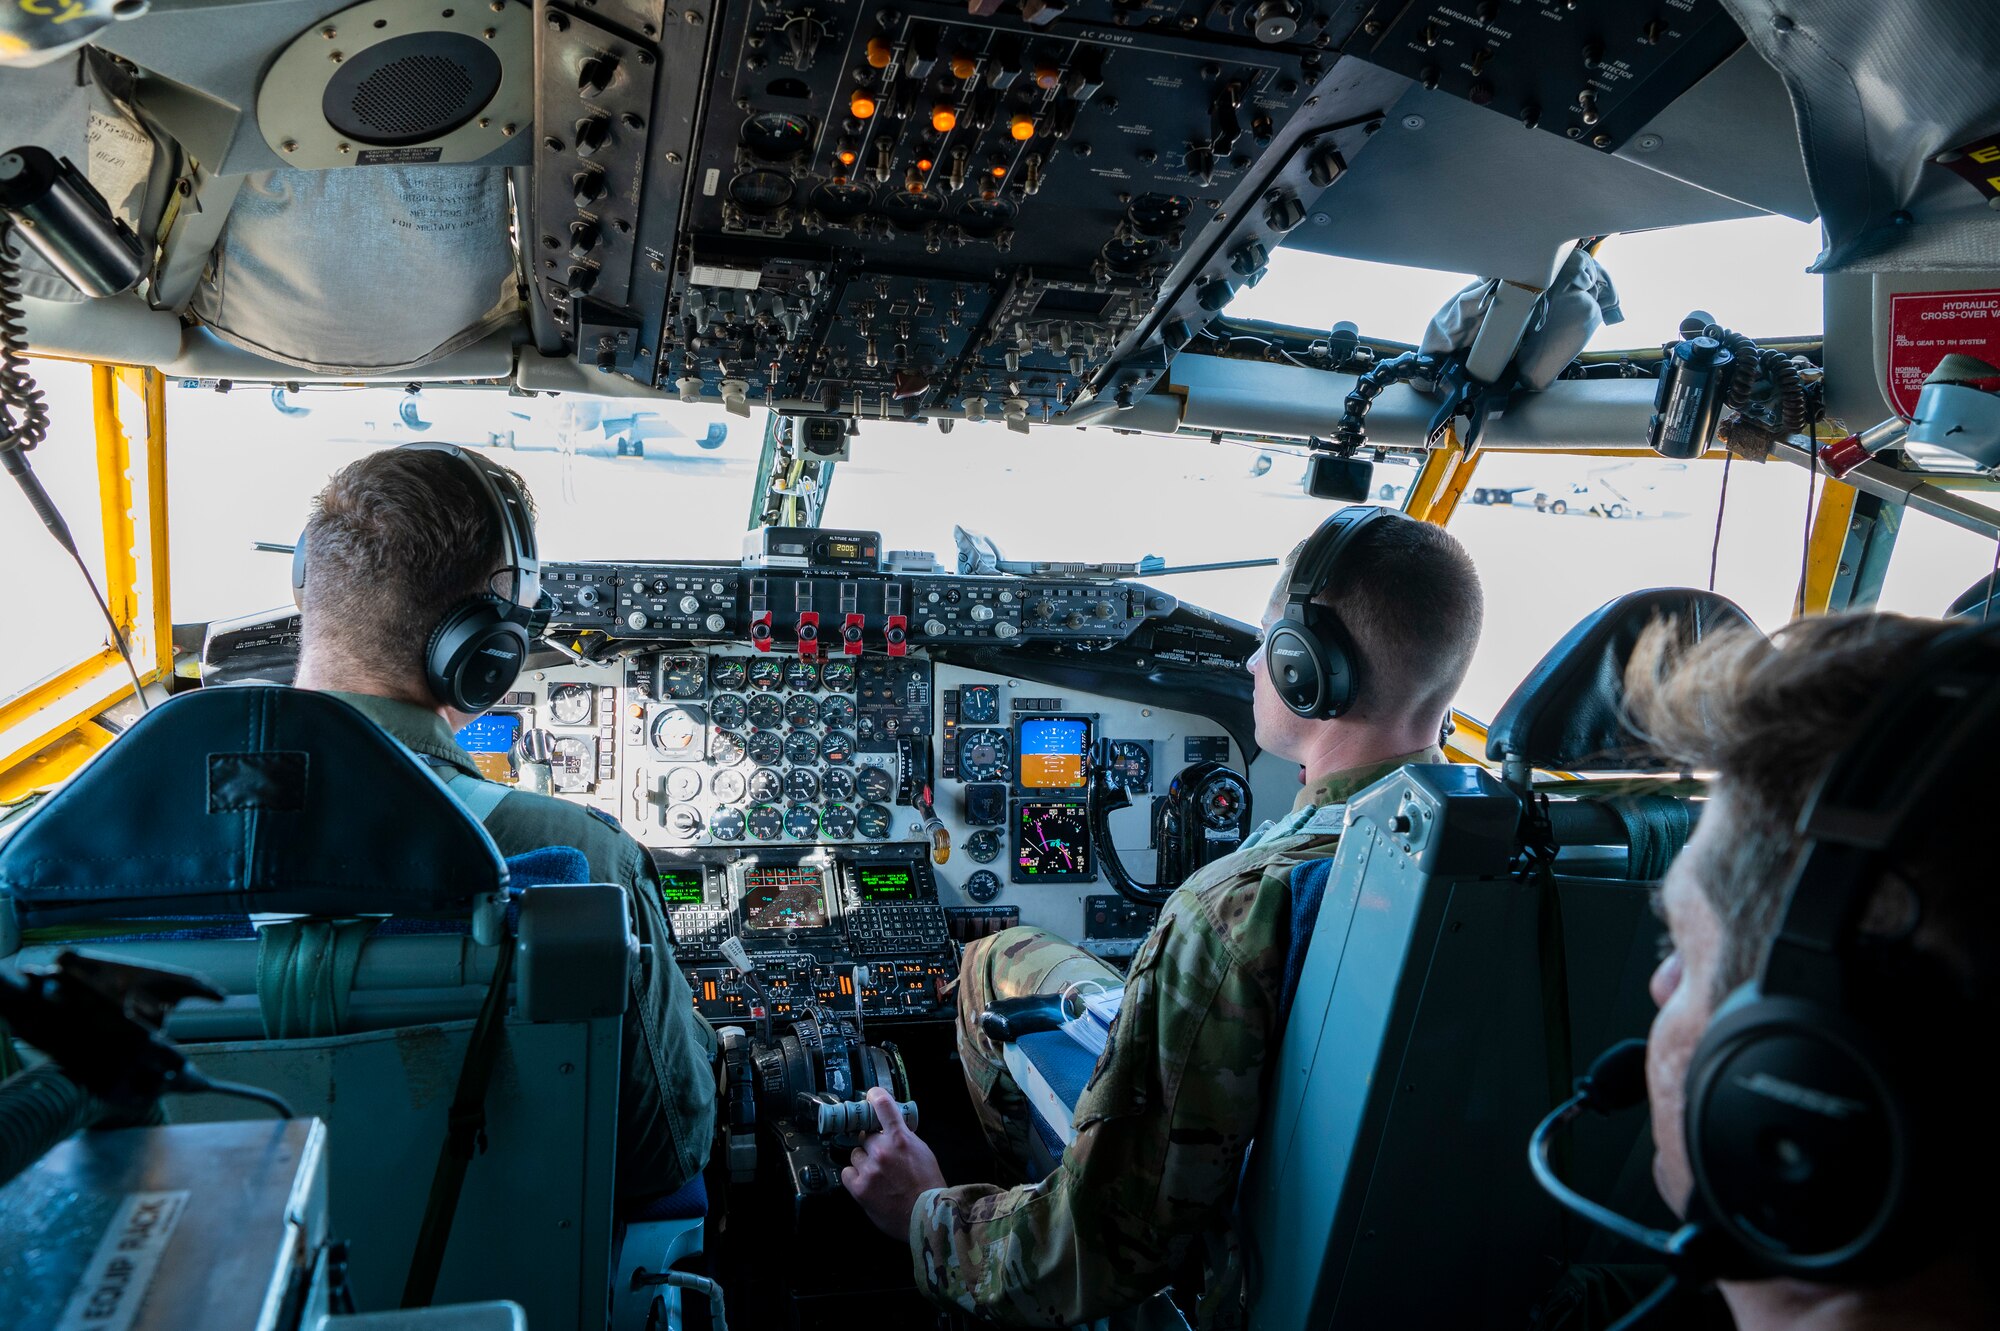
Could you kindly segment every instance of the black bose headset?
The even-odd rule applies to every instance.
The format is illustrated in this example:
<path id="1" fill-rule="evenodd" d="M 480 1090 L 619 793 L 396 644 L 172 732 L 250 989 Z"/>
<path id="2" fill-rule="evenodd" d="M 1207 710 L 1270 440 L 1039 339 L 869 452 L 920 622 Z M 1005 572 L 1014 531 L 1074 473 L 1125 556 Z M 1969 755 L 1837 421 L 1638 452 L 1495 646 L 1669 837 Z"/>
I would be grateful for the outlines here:
<path id="1" fill-rule="evenodd" d="M 512 688 L 544 619 L 535 536 L 527 500 L 510 475 L 503 469 L 453 444 L 422 442 L 402 446 L 410 450 L 440 452 L 459 460 L 475 479 L 475 487 L 488 500 L 502 538 L 501 572 L 509 574 L 510 595 L 503 596 L 488 590 L 451 607 L 430 634 L 424 650 L 426 681 L 436 699 L 462 712 L 479 713 L 491 707 Z M 307 547 L 303 532 L 293 552 L 292 579 L 295 601 L 303 608 Z"/>
<path id="2" fill-rule="evenodd" d="M 1364 504 L 1341 508 L 1322 522 L 1303 546 L 1293 566 L 1282 615 L 1266 632 L 1263 647 L 1266 671 L 1277 694 L 1292 712 L 1309 719 L 1325 719 L 1341 716 L 1353 706 L 1360 688 L 1359 658 L 1350 635 L 1332 610 L 1312 600 L 1325 589 L 1344 552 L 1370 523 L 1394 515 L 1392 510 Z"/>
<path id="3" fill-rule="evenodd" d="M 1929 986 L 1915 977 L 1935 967 L 1900 967 L 1896 985 L 1866 984 L 1855 963 L 1864 944 L 1859 928 L 1893 855 L 1913 838 L 1939 833 L 1921 822 L 1955 783 L 1974 781 L 2000 738 L 2000 624 L 1949 631 L 1926 647 L 1907 682 L 1888 691 L 1820 782 L 1802 813 L 1781 919 L 1758 977 L 1724 1000 L 1688 1070 L 1684 1131 L 1695 1188 L 1689 1216 L 1722 1241 L 1724 1264 L 1758 1274 L 1843 1283 L 1885 1279 L 1913 1270 L 1948 1247 L 1966 1188 L 1991 1186 L 1990 1124 L 1972 1120 L 1965 1057 L 1931 1057 L 1971 1034 L 1937 1029 L 1951 1011 L 1942 979 Z"/>

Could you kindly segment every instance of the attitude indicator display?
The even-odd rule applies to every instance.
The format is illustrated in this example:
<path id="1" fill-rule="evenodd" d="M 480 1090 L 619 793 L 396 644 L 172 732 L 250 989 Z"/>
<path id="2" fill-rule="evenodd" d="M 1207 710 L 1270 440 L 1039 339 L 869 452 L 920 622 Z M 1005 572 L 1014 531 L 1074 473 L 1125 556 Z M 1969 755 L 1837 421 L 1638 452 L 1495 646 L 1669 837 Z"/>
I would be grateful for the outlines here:
<path id="1" fill-rule="evenodd" d="M 1081 790 L 1086 784 L 1086 759 L 1091 743 L 1091 721 L 1081 717 L 1035 716 L 1020 718 L 1015 746 L 1016 781 L 1023 793 L 1050 790 Z"/>
<path id="2" fill-rule="evenodd" d="M 1050 802 L 1026 801 L 1015 806 L 1015 852 L 1011 878 L 1018 883 L 1077 883 L 1095 879 L 1086 806 L 1079 802 Z"/>
<path id="3" fill-rule="evenodd" d="M 759 866 L 747 870 L 741 901 L 745 931 L 764 932 L 826 928 L 828 922 L 823 873 L 820 869 L 802 866 Z"/>

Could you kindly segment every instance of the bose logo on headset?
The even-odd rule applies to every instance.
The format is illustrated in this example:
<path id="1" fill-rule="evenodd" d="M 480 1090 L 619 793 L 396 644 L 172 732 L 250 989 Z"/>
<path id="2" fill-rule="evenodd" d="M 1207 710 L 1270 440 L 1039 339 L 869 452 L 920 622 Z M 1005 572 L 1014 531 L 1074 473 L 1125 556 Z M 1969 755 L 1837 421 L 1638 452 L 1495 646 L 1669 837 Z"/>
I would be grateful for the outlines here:
<path id="1" fill-rule="evenodd" d="M 448 610 L 430 634 L 424 649 L 426 682 L 437 700 L 467 714 L 485 712 L 510 690 L 530 649 L 541 604 L 539 565 L 535 536 L 525 497 L 508 473 L 451 444 L 421 442 L 402 446 L 404 451 L 442 453 L 460 461 L 497 521 L 501 544 L 501 564 L 495 572 L 508 574 L 509 596 L 482 591 Z M 302 532 L 293 557 L 294 601 L 303 608 L 307 540 Z M 474 665 L 480 656 L 504 663 Z"/>
<path id="2" fill-rule="evenodd" d="M 1318 527 L 1299 552 L 1287 586 L 1284 613 L 1267 631 L 1262 648 L 1268 658 L 1285 661 L 1284 667 L 1271 673 L 1274 690 L 1292 713 L 1311 719 L 1338 718 L 1352 708 L 1359 691 L 1358 652 L 1335 612 L 1313 601 L 1329 584 L 1343 554 L 1362 531 L 1378 520 L 1400 520 L 1401 514 L 1375 506 L 1355 505 L 1337 510 Z"/>

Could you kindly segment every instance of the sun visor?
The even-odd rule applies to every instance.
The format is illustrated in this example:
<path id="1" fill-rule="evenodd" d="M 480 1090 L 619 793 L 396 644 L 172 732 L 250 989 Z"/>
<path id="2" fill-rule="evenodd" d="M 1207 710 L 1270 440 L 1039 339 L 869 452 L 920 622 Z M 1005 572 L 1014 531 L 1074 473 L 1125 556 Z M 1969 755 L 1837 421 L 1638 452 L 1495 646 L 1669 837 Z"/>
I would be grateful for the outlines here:
<path id="1" fill-rule="evenodd" d="M 326 172 L 284 170 L 251 174 L 240 193 L 191 308 L 220 337 L 244 349 L 316 372 L 340 374 L 408 369 L 463 349 L 517 317 L 518 303 L 505 171 L 487 168 L 377 166 Z"/>
<path id="2" fill-rule="evenodd" d="M 147 211 L 147 185 L 155 163 L 155 143 L 133 114 L 126 97 L 128 78 L 123 70 L 99 52 L 86 50 L 35 68 L 8 68 L 0 78 L 0 152 L 31 144 L 72 162 L 85 175 L 118 216 L 142 236 L 150 233 L 157 213 Z M 42 300 L 76 302 L 85 297 L 17 238 L 11 245 L 20 265 L 22 292 Z"/>

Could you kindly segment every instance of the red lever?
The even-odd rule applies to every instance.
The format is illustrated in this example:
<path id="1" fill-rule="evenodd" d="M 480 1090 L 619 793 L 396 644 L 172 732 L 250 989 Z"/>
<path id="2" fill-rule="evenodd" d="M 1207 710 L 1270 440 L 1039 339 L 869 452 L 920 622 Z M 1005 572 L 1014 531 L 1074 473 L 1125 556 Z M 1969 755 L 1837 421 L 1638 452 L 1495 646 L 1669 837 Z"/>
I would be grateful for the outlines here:
<path id="1" fill-rule="evenodd" d="M 811 611 L 806 611 L 799 614 L 796 632 L 798 655 L 804 659 L 811 659 L 820 655 L 819 628 L 819 613 Z"/>
<path id="2" fill-rule="evenodd" d="M 906 655 L 908 650 L 907 616 L 902 615 L 892 615 L 887 618 L 884 636 L 888 655 L 898 657 Z"/>
<path id="3" fill-rule="evenodd" d="M 772 650 L 774 641 L 771 612 L 767 611 L 753 613 L 750 635 L 753 646 L 760 652 L 768 652 Z"/>
<path id="4" fill-rule="evenodd" d="M 845 655 L 861 655 L 864 651 L 863 631 L 864 627 L 864 616 L 857 613 L 851 613 L 846 616 L 842 632 L 842 649 Z"/>

